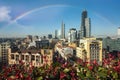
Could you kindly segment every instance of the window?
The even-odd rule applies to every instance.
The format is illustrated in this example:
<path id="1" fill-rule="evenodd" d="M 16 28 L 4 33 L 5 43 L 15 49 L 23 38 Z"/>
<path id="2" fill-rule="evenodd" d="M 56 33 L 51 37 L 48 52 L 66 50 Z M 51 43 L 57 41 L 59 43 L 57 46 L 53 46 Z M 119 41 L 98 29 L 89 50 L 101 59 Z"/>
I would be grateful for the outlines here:
<path id="1" fill-rule="evenodd" d="M 48 50 L 44 50 L 44 54 L 50 54 L 50 51 Z"/>
<path id="2" fill-rule="evenodd" d="M 19 55 L 16 55 L 16 61 L 20 60 L 19 59 Z"/>
<path id="3" fill-rule="evenodd" d="M 35 56 L 33 54 L 31 57 L 31 60 L 35 60 Z"/>
<path id="4" fill-rule="evenodd" d="M 11 59 L 14 59 L 14 54 L 11 54 Z"/>
<path id="5" fill-rule="evenodd" d="M 36 56 L 36 60 L 37 62 L 40 61 L 40 56 Z"/>
<path id="6" fill-rule="evenodd" d="M 21 55 L 21 59 L 24 60 L 24 55 Z"/>
<path id="7" fill-rule="evenodd" d="M 26 55 L 26 61 L 29 61 L 29 57 L 30 56 Z"/>

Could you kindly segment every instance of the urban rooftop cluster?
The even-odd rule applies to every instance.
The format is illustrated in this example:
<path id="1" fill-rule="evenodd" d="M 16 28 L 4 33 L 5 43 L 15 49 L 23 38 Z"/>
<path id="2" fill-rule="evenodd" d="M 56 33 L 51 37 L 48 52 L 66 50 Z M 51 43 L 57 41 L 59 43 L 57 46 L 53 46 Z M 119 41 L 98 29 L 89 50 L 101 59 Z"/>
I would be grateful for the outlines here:
<path id="1" fill-rule="evenodd" d="M 113 79 L 118 80 L 120 79 L 120 41 L 119 34 L 118 33 L 118 37 L 113 39 L 109 37 L 105 38 L 96 38 L 91 36 L 91 22 L 90 18 L 88 18 L 86 9 L 84 10 L 81 15 L 81 26 L 79 31 L 78 32 L 75 28 L 71 28 L 68 33 L 68 37 L 66 40 L 65 33 L 65 25 L 62 21 L 61 30 L 61 36 L 58 36 L 58 33 L 56 29 L 55 32 L 55 36 L 53 39 L 51 34 L 48 35 L 48 37 L 42 37 L 29 35 L 25 38 L 6 38 L 8 39 L 2 38 L 0 40 L 0 80 L 29 80 L 52 80 L 50 79 L 57 80 L 82 80 L 86 79 L 95 80 L 109 80 Z M 117 30 L 120 31 L 120 29 Z"/>

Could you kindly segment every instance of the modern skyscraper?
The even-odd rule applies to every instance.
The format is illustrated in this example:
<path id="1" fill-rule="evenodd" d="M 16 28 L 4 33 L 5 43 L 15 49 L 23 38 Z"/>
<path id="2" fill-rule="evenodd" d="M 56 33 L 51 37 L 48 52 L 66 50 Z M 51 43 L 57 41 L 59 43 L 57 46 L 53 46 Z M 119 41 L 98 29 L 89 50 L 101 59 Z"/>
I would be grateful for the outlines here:
<path id="1" fill-rule="evenodd" d="M 68 42 L 72 42 L 76 41 L 77 37 L 77 32 L 75 28 L 71 28 L 69 31 L 68 36 Z"/>
<path id="2" fill-rule="evenodd" d="M 87 11 L 85 10 L 82 12 L 81 25 L 80 38 L 86 37 L 90 37 L 91 35 L 91 27 L 90 18 L 87 18 Z"/>
<path id="3" fill-rule="evenodd" d="M 62 20 L 61 31 L 61 39 L 65 39 L 65 25 Z"/>

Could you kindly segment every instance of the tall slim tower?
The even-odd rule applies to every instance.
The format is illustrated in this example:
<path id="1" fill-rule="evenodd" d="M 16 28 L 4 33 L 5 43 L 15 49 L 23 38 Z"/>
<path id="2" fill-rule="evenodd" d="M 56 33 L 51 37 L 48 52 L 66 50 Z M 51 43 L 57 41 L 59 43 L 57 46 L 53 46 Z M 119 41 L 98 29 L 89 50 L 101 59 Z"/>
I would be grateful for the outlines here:
<path id="1" fill-rule="evenodd" d="M 65 39 L 65 25 L 62 20 L 61 29 L 61 39 Z"/>
<path id="2" fill-rule="evenodd" d="M 58 37 L 58 32 L 59 31 L 55 30 L 55 39 L 59 38 Z"/>
<path id="3" fill-rule="evenodd" d="M 90 37 L 91 35 L 91 29 L 90 18 L 87 18 L 87 11 L 85 9 L 82 13 L 81 18 L 81 25 L 80 38 L 86 37 Z"/>

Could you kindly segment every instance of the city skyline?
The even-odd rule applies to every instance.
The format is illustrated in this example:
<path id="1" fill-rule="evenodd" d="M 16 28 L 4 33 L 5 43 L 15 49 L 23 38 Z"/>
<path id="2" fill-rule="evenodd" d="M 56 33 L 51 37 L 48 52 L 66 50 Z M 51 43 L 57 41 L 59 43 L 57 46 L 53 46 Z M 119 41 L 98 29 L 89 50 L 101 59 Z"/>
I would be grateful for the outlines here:
<path id="1" fill-rule="evenodd" d="M 111 36 L 117 34 L 117 30 L 120 25 L 119 18 L 120 20 L 120 15 L 119 7 L 120 7 L 119 3 L 120 1 L 116 0 L 103 0 L 97 1 L 93 0 L 89 1 L 85 0 L 84 1 L 80 0 L 75 0 L 77 1 L 71 0 L 63 0 L 57 1 L 53 0 L 49 1 L 41 0 L 37 0 L 33 2 L 33 0 L 29 0 L 23 1 L 24 0 L 19 1 L 15 0 L 10 1 L 8 0 L 0 0 L 0 36 L 12 37 L 15 36 L 25 36 L 30 34 L 31 35 L 41 35 L 54 34 L 54 32 L 56 29 L 60 31 L 61 27 L 61 23 L 62 21 L 65 23 L 66 27 L 66 33 L 67 35 L 70 28 L 75 28 L 78 30 L 80 30 L 81 22 L 81 14 L 84 9 L 86 9 L 88 13 L 88 15 L 91 19 L 91 30 L 92 36 L 105 35 Z"/>

